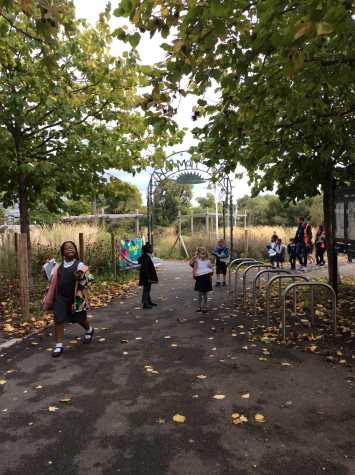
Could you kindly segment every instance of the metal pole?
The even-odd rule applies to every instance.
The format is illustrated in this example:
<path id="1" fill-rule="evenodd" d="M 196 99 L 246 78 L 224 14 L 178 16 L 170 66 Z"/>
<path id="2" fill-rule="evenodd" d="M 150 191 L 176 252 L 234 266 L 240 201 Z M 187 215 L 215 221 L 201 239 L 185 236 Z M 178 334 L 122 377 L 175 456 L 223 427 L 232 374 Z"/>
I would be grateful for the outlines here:
<path id="1" fill-rule="evenodd" d="M 140 236 L 139 235 L 140 228 L 139 217 L 138 215 L 139 211 L 140 210 L 136 209 L 136 237 Z"/>
<path id="2" fill-rule="evenodd" d="M 314 288 L 315 287 L 311 286 L 311 290 L 310 307 L 310 314 L 312 327 L 312 331 L 313 333 L 314 325 Z"/>
<path id="3" fill-rule="evenodd" d="M 219 224 L 218 207 L 218 200 L 217 187 L 215 184 L 215 223 L 216 235 L 216 239 L 218 239 L 219 235 Z"/>
<path id="4" fill-rule="evenodd" d="M 223 202 L 223 238 L 225 241 L 226 237 L 226 204 L 224 200 Z"/>

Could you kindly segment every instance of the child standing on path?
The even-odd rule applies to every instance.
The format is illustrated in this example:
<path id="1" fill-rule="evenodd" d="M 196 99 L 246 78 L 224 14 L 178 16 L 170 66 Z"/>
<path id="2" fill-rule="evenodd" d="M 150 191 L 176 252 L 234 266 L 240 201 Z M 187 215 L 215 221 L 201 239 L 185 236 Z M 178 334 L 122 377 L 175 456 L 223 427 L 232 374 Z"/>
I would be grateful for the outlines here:
<path id="1" fill-rule="evenodd" d="M 287 247 L 287 249 L 289 257 L 289 261 L 291 266 L 291 270 L 295 270 L 296 268 L 297 248 L 296 243 L 295 245 L 295 240 L 292 238 L 289 243 Z"/>
<path id="2" fill-rule="evenodd" d="M 279 238 L 277 238 L 276 243 L 275 249 L 276 253 L 276 260 L 277 268 L 281 267 L 282 269 L 285 258 L 285 247 L 282 243 L 282 240 Z"/>
<path id="3" fill-rule="evenodd" d="M 195 256 L 190 260 L 190 265 L 193 269 L 193 276 L 195 280 L 195 285 L 194 290 L 198 292 L 199 298 L 199 307 L 197 310 L 197 312 L 207 313 L 207 295 L 209 291 L 212 291 L 212 279 L 213 271 L 211 261 L 209 260 L 207 251 L 205 247 L 198 247 Z"/>
<path id="4" fill-rule="evenodd" d="M 62 244 L 60 251 L 62 258 L 62 263 L 58 266 L 54 267 L 51 274 L 49 287 L 43 302 L 43 306 L 45 310 L 53 309 L 54 313 L 54 325 L 55 346 L 52 353 L 52 357 L 59 357 L 63 352 L 64 326 L 65 322 L 78 323 L 86 330 L 81 341 L 85 344 L 91 343 L 95 329 L 91 327 L 87 318 L 87 312 L 88 304 L 85 292 L 89 282 L 89 269 L 84 263 L 80 261 L 77 249 L 75 243 L 71 241 L 67 241 Z"/>
<path id="5" fill-rule="evenodd" d="M 216 286 L 221 286 L 220 278 L 221 273 L 223 277 L 223 286 L 226 286 L 226 280 L 227 266 L 229 259 L 230 255 L 229 250 L 225 243 L 225 239 L 219 239 L 217 245 L 214 249 L 212 253 L 216 258 L 216 273 L 217 277 Z"/>
<path id="6" fill-rule="evenodd" d="M 154 264 L 152 260 L 152 248 L 150 243 L 146 243 L 142 248 L 143 253 L 138 259 L 138 263 L 140 264 L 140 268 L 139 285 L 143 287 L 142 300 L 142 304 L 144 309 L 150 309 L 158 304 L 153 303 L 150 296 L 151 288 L 152 283 L 158 283 L 158 279 L 156 271 Z"/>

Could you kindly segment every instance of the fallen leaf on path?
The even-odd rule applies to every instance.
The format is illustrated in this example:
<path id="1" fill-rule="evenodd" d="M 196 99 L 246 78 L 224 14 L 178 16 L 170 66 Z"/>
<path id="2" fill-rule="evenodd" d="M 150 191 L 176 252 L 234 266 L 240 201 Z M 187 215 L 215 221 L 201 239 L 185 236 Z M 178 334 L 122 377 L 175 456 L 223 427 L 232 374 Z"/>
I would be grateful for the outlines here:
<path id="1" fill-rule="evenodd" d="M 59 402 L 61 403 L 65 403 L 68 404 L 72 402 L 72 399 L 68 397 L 66 397 L 62 399 L 61 398 Z"/>
<path id="2" fill-rule="evenodd" d="M 179 346 L 175 343 L 174 343 L 169 346 L 173 347 L 177 347 Z"/>
<path id="3" fill-rule="evenodd" d="M 290 363 L 286 362 L 282 362 L 281 365 L 284 366 L 292 366 Z"/>
<path id="4" fill-rule="evenodd" d="M 99 340 L 97 341 L 101 342 L 105 342 L 106 340 L 106 338 L 99 338 Z"/>
<path id="5" fill-rule="evenodd" d="M 226 396 L 222 394 L 217 394 L 212 397 L 217 400 L 222 400 L 226 398 Z"/>
<path id="6" fill-rule="evenodd" d="M 168 335 L 163 337 L 165 338 L 163 339 L 169 339 L 172 337 Z"/>
<path id="7" fill-rule="evenodd" d="M 197 378 L 202 380 L 207 379 L 207 376 L 202 374 L 200 375 L 195 376 L 197 377 Z"/>
<path id="8" fill-rule="evenodd" d="M 42 385 L 38 385 L 34 388 L 37 389 L 43 389 L 43 386 Z"/>
<path id="9" fill-rule="evenodd" d="M 242 415 L 238 413 L 233 413 L 232 416 L 232 423 L 236 425 L 238 425 L 242 424 L 246 422 L 248 422 L 248 418 L 243 415 Z"/>
<path id="10" fill-rule="evenodd" d="M 6 380 L 2 379 L 0 379 L 0 385 L 4 385 L 8 382 Z"/>
<path id="11" fill-rule="evenodd" d="M 58 411 L 59 408 L 56 406 L 49 406 L 48 409 L 49 412 L 54 412 Z"/>
<path id="12" fill-rule="evenodd" d="M 187 418 L 183 415 L 177 414 L 173 416 L 173 421 L 176 423 L 185 423 L 186 419 Z"/>
<path id="13" fill-rule="evenodd" d="M 258 415 L 257 413 L 254 417 L 254 420 L 259 423 L 261 423 L 265 422 L 265 418 L 263 414 L 258 413 Z"/>
<path id="14" fill-rule="evenodd" d="M 7 370 L 6 373 L 7 374 L 11 374 L 16 372 L 16 370 L 14 369 L 9 369 L 11 370 Z"/>
<path id="15" fill-rule="evenodd" d="M 242 394 L 241 397 L 243 399 L 249 399 L 250 397 L 250 393 L 244 393 L 246 394 Z"/>

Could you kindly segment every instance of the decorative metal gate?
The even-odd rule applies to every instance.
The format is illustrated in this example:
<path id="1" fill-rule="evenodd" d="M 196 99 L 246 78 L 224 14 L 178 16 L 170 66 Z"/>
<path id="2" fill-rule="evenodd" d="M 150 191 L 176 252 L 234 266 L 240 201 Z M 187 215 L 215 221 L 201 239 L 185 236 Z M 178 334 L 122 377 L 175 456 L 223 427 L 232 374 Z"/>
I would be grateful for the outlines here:
<path id="1" fill-rule="evenodd" d="M 197 162 L 190 158 L 188 159 L 179 159 L 172 162 L 165 168 L 156 168 L 151 175 L 147 191 L 147 208 L 148 230 L 148 240 L 154 245 L 154 194 L 158 187 L 164 186 L 164 182 L 171 180 L 176 176 L 175 181 L 180 184 L 199 184 L 211 181 L 219 184 L 223 195 L 223 236 L 226 237 L 226 214 L 229 209 L 230 242 L 230 251 L 233 256 L 233 228 L 234 224 L 233 207 L 233 198 L 232 185 L 229 177 L 219 169 L 203 167 Z M 186 153 L 186 151 L 173 153 L 178 154 Z"/>

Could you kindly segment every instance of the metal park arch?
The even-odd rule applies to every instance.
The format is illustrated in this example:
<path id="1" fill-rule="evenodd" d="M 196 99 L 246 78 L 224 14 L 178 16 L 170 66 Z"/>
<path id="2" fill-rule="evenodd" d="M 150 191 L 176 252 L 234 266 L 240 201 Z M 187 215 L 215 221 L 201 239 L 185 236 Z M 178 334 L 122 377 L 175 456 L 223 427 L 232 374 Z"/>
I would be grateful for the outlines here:
<path id="1" fill-rule="evenodd" d="M 234 223 L 233 208 L 233 194 L 231 180 L 225 173 L 215 168 L 203 168 L 195 161 L 190 158 L 188 159 L 178 159 L 171 164 L 171 167 L 154 169 L 151 175 L 147 190 L 147 209 L 148 231 L 148 238 L 149 242 L 154 243 L 154 196 L 155 192 L 159 187 L 164 186 L 164 182 L 173 179 L 178 183 L 183 184 L 199 184 L 210 181 L 219 185 L 223 195 L 222 204 L 223 202 L 223 236 L 226 237 L 226 212 L 229 211 L 230 241 L 230 251 L 232 256 L 233 250 L 233 227 Z M 185 152 L 178 152 L 171 155 L 173 155 Z"/>

